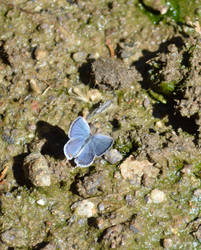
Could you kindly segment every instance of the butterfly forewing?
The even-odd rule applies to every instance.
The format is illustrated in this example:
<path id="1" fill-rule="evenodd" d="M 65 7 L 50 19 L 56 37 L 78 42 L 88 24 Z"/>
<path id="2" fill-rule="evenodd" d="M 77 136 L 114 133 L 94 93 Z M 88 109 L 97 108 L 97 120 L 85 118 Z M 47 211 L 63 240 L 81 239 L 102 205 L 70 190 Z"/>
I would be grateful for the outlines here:
<path id="1" fill-rule="evenodd" d="M 100 134 L 95 134 L 94 136 L 93 134 L 91 141 L 92 139 L 93 147 L 94 151 L 96 156 L 100 156 L 104 154 L 112 145 L 113 143 L 113 139 L 111 137 Z"/>
<path id="2" fill-rule="evenodd" d="M 79 116 L 72 124 L 69 130 L 69 134 L 68 135 L 70 139 L 75 138 L 85 138 L 89 137 L 90 133 L 90 128 L 88 124 L 85 119 Z"/>

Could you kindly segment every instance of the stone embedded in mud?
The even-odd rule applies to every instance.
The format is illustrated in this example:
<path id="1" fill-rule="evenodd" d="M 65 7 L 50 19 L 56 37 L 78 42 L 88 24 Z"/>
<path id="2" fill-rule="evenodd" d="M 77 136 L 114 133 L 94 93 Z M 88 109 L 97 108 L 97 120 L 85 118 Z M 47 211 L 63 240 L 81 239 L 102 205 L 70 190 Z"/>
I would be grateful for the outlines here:
<path id="1" fill-rule="evenodd" d="M 144 185 L 146 186 L 150 186 L 155 180 L 160 170 L 154 167 L 153 168 L 153 164 L 146 160 L 139 161 L 134 159 L 135 158 L 131 155 L 120 165 L 120 169 L 122 177 L 125 179 L 127 179 L 132 182 L 133 185 L 141 185 L 141 181 L 143 176 Z"/>
<path id="2" fill-rule="evenodd" d="M 193 169 L 193 165 L 191 164 L 185 164 L 183 168 L 181 170 L 182 173 L 186 175 L 188 175 L 192 173 Z"/>
<path id="3" fill-rule="evenodd" d="M 172 239 L 170 238 L 166 238 L 168 239 L 163 239 L 162 243 L 163 241 L 163 247 L 166 249 L 168 249 L 174 245 L 172 244 L 174 244 Z"/>
<path id="4" fill-rule="evenodd" d="M 100 91 L 96 89 L 90 89 L 88 92 L 89 97 L 92 102 L 97 102 L 101 100 L 102 99 L 102 95 Z"/>
<path id="5" fill-rule="evenodd" d="M 49 186 L 51 185 L 51 181 L 49 168 L 46 160 L 45 157 L 38 152 L 36 152 L 29 154 L 24 160 L 23 168 L 25 175 L 25 177 L 29 179 L 33 185 L 38 186 Z"/>
<path id="6" fill-rule="evenodd" d="M 129 236 L 129 233 L 126 226 L 123 224 L 119 224 L 106 229 L 104 233 L 103 239 L 102 240 L 105 246 L 109 246 L 108 250 L 109 249 L 118 249 L 123 246 L 124 246 L 126 241 Z"/>
<path id="7" fill-rule="evenodd" d="M 34 92 L 38 94 L 41 94 L 42 90 L 39 85 L 36 81 L 35 79 L 30 79 L 29 83 L 30 89 Z"/>
<path id="8" fill-rule="evenodd" d="M 41 206 L 45 206 L 47 201 L 44 199 L 40 199 L 36 201 L 37 204 Z"/>
<path id="9" fill-rule="evenodd" d="M 106 152 L 106 155 L 105 153 L 104 157 L 108 162 L 112 164 L 116 164 L 117 162 L 121 161 L 123 157 L 119 151 L 115 149 L 111 149 L 110 151 Z"/>
<path id="10" fill-rule="evenodd" d="M 35 52 L 34 50 L 34 55 L 37 61 L 38 60 L 39 61 L 47 57 L 48 56 L 48 52 L 45 50 L 40 48 L 36 48 Z"/>
<path id="11" fill-rule="evenodd" d="M 103 212 L 105 208 L 104 203 L 100 203 L 98 206 L 99 211 L 102 212 Z"/>
<path id="12" fill-rule="evenodd" d="M 75 186 L 77 191 L 81 197 L 86 198 L 92 197 L 99 196 L 101 195 L 104 190 L 104 192 L 108 192 L 110 191 L 112 187 L 111 180 L 109 176 L 108 171 L 102 171 L 98 172 L 98 171 L 94 173 L 89 175 L 87 173 L 87 175 L 76 180 L 76 184 Z"/>
<path id="13" fill-rule="evenodd" d="M 165 201 L 166 199 L 166 194 L 162 191 L 158 189 L 155 189 L 151 191 L 150 196 L 150 200 L 154 203 L 160 203 Z"/>
<path id="14" fill-rule="evenodd" d="M 86 199 L 86 200 L 79 201 L 74 203 L 71 207 L 71 209 L 75 210 L 75 212 L 78 216 L 85 217 L 89 218 L 90 217 L 94 216 L 97 212 L 96 207 L 95 209 L 95 204 L 92 202 Z"/>
<path id="15" fill-rule="evenodd" d="M 132 69 L 127 68 L 126 65 L 119 60 L 111 58 L 100 58 L 93 62 L 92 65 L 92 75 L 94 75 L 95 81 L 95 85 L 98 85 L 99 88 L 105 90 L 111 90 L 123 88 L 128 87 L 135 79 L 135 74 L 134 74 Z"/>

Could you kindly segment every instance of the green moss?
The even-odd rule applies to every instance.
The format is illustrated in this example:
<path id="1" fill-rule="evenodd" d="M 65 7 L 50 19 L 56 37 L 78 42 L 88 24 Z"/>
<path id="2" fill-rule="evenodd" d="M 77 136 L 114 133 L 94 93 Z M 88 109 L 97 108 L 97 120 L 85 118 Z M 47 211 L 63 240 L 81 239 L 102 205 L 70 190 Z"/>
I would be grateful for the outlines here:
<path id="1" fill-rule="evenodd" d="M 163 95 L 156 92 L 150 89 L 149 88 L 148 92 L 150 95 L 152 97 L 159 102 L 163 103 L 164 104 L 168 103 L 167 102 L 167 101 Z"/>
<path id="2" fill-rule="evenodd" d="M 171 18 L 173 20 L 178 23 L 181 22 L 185 22 L 185 17 L 188 17 L 189 18 L 194 16 L 196 12 L 196 9 L 199 8 L 199 1 L 194 0 L 190 1 L 186 0 L 165 0 L 166 4 L 168 8 L 167 12 L 164 14 L 160 14 L 160 12 L 154 9 L 150 6 L 146 6 L 143 2 L 144 1 L 139 1 L 138 5 L 141 11 L 150 18 L 151 21 L 155 24 L 157 24 L 162 20 L 166 21 L 168 19 L 166 18 Z"/>
<path id="3" fill-rule="evenodd" d="M 175 89 L 176 82 L 174 81 L 170 82 L 161 82 L 159 85 L 159 91 L 163 94 L 168 95 L 172 94 L 172 93 Z"/>
<path id="4" fill-rule="evenodd" d="M 127 140 L 122 139 L 124 138 L 118 138 L 115 142 L 115 143 L 114 147 L 124 156 L 128 154 L 131 150 L 132 149 L 133 145 L 132 141 L 127 139 Z"/>

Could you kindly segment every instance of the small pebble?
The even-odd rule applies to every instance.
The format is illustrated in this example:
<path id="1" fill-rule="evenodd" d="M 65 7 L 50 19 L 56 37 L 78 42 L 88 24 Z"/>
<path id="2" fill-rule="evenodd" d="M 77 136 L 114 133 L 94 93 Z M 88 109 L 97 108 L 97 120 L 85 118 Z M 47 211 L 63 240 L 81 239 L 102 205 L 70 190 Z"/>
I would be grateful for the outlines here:
<path id="1" fill-rule="evenodd" d="M 46 202 L 44 199 L 40 199 L 36 201 L 37 204 L 43 206 L 47 203 Z"/>
<path id="2" fill-rule="evenodd" d="M 4 195 L 7 197 L 12 197 L 12 193 L 10 192 L 8 192 Z"/>
<path id="3" fill-rule="evenodd" d="M 129 195 L 126 195 L 125 199 L 128 205 L 133 206 L 134 206 L 135 201 L 133 196 L 131 194 L 127 194 Z"/>
<path id="4" fill-rule="evenodd" d="M 111 150 L 105 153 L 104 158 L 111 164 L 115 164 L 120 161 L 121 161 L 123 157 L 119 151 L 115 149 L 111 149 Z"/>
<path id="5" fill-rule="evenodd" d="M 86 217 L 88 218 L 94 216 L 96 213 L 96 209 L 94 203 L 90 202 L 92 201 L 85 200 L 81 200 L 83 201 L 79 201 L 75 203 L 71 206 L 71 209 L 75 209 L 75 213 L 79 216 Z"/>
<path id="6" fill-rule="evenodd" d="M 124 161 L 121 163 L 120 167 L 120 171 L 123 178 L 129 180 L 132 185 L 136 185 L 138 186 L 142 185 L 142 180 L 142 176 L 144 179 L 144 183 L 143 185 L 148 186 L 150 186 L 155 180 L 160 170 L 153 166 L 153 164 L 146 160 L 140 160 L 142 161 L 137 160 L 131 155 Z"/>
<path id="7" fill-rule="evenodd" d="M 29 83 L 30 85 L 31 91 L 32 89 L 35 93 L 40 94 L 42 92 L 41 89 L 37 83 L 35 79 L 30 79 Z"/>
<path id="8" fill-rule="evenodd" d="M 164 192 L 160 190 L 156 189 L 152 190 L 150 194 L 150 198 L 152 201 L 152 202 L 156 203 L 160 203 L 165 201 L 166 200 L 166 196 Z"/>
<path id="9" fill-rule="evenodd" d="M 183 174 L 187 175 L 191 174 L 193 168 L 191 164 L 188 164 L 184 165 L 184 166 L 181 171 Z"/>
<path id="10" fill-rule="evenodd" d="M 104 211 L 105 207 L 104 204 L 100 203 L 98 206 L 99 211 L 102 211 L 100 212 Z"/>
<path id="11" fill-rule="evenodd" d="M 78 223 L 79 225 L 83 225 L 85 221 L 86 220 L 80 219 L 79 218 Z"/>
<path id="12" fill-rule="evenodd" d="M 17 198 L 16 196 L 17 200 L 21 200 L 22 196 L 21 195 L 17 195 Z"/>
<path id="13" fill-rule="evenodd" d="M 34 55 L 36 59 L 37 61 L 38 59 L 38 61 L 45 58 L 45 56 L 46 58 L 48 54 L 47 51 L 39 48 L 36 48 L 35 53 L 34 51 Z"/>
<path id="14" fill-rule="evenodd" d="M 157 121 L 155 125 L 155 127 L 159 129 L 163 128 L 164 125 L 163 125 L 162 121 Z"/>
<path id="15" fill-rule="evenodd" d="M 173 246 L 173 242 L 172 239 L 168 238 L 163 240 L 163 244 L 164 248 L 168 249 L 172 247 Z"/>
<path id="16" fill-rule="evenodd" d="M 88 92 L 89 97 L 92 102 L 97 102 L 101 100 L 102 96 L 99 90 L 95 89 L 90 89 Z"/>
<path id="17" fill-rule="evenodd" d="M 150 100 L 146 95 L 143 102 L 143 106 L 146 108 L 148 108 L 148 107 L 150 104 Z"/>
<path id="18" fill-rule="evenodd" d="M 197 197 L 201 199 L 201 189 L 200 188 L 193 191 L 195 192 L 193 194 Z"/>

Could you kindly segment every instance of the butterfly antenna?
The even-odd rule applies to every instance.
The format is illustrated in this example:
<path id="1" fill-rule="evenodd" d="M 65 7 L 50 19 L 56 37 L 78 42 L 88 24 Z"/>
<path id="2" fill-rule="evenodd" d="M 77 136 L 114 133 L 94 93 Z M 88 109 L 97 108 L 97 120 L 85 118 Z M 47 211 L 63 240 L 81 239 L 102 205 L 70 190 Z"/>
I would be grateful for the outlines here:
<path id="1" fill-rule="evenodd" d="M 98 107 L 94 110 L 88 114 L 87 118 L 86 118 L 87 120 L 96 115 L 101 113 L 107 109 L 112 103 L 112 100 L 109 100 L 104 103 L 99 105 L 99 107 Z"/>

